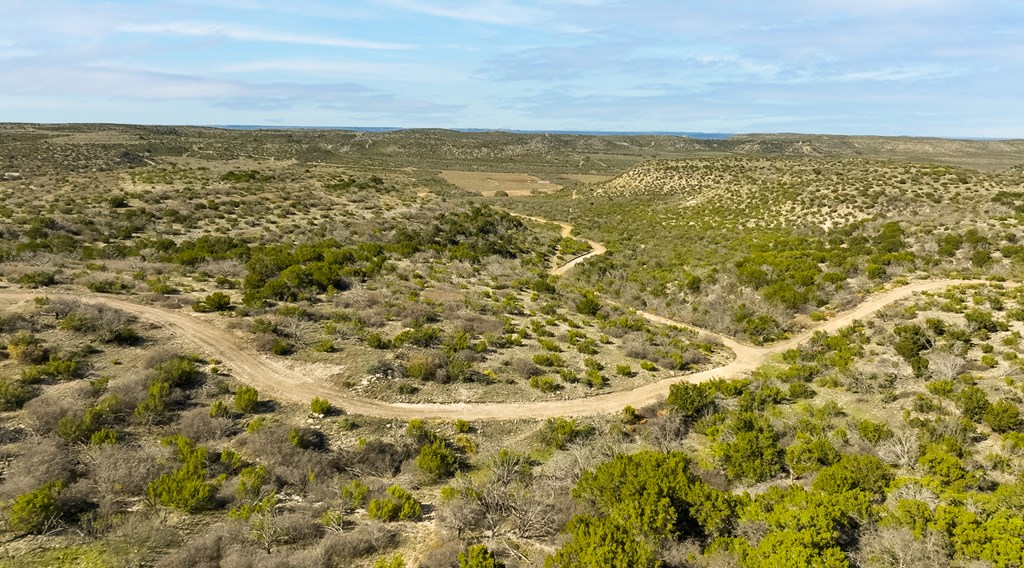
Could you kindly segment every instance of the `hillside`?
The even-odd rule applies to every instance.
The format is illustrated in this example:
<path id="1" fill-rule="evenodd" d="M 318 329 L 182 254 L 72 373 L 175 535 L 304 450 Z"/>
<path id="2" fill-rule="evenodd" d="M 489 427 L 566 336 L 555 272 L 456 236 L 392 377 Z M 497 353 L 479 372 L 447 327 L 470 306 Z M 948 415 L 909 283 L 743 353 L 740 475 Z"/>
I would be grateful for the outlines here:
<path id="1" fill-rule="evenodd" d="M 1 125 L 0 166 L 14 174 L 0 183 L 0 565 L 6 568 L 237 566 L 292 568 L 532 567 L 751 568 L 800 566 L 910 568 L 1023 565 L 1024 463 L 1024 172 L 1018 143 L 755 134 L 716 142 L 681 138 L 445 132 L 233 131 L 202 128 L 99 125 Z"/>

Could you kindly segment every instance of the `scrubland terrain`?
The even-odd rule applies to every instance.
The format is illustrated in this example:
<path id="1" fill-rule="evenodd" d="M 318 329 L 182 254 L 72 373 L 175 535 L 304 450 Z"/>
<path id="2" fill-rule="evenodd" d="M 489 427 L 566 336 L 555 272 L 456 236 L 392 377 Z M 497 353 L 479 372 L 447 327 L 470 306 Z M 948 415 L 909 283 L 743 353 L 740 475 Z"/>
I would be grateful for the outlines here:
<path id="1" fill-rule="evenodd" d="M 449 132 L 237 131 L 176 127 L 1 125 L 0 170 L 20 174 L 0 183 L 0 566 L 33 566 L 1001 566 L 1024 566 L 1024 422 L 1020 417 L 1023 317 L 1024 143 L 777 135 L 700 140 L 662 136 L 587 136 Z"/>

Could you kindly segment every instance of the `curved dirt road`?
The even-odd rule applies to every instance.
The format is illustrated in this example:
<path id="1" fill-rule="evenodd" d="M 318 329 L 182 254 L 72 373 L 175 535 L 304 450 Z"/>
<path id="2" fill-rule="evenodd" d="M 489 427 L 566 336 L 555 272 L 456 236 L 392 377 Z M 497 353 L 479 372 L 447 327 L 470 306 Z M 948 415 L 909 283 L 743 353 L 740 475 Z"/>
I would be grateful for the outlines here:
<path id="1" fill-rule="evenodd" d="M 304 403 L 315 397 L 326 397 L 350 413 L 402 419 L 418 418 L 492 420 L 596 415 L 616 412 L 629 405 L 639 408 L 659 401 L 667 395 L 670 385 L 683 381 L 698 382 L 718 377 L 729 377 L 752 371 L 769 357 L 798 345 L 819 330 L 832 332 L 874 313 L 888 305 L 918 292 L 938 290 L 952 285 L 988 283 L 980 280 L 929 280 L 916 282 L 872 296 L 856 307 L 783 342 L 763 347 L 753 346 L 653 314 L 637 312 L 655 323 L 686 327 L 719 337 L 737 355 L 733 361 L 723 366 L 697 373 L 674 376 L 632 390 L 608 393 L 579 399 L 531 402 L 489 403 L 391 403 L 362 398 L 317 382 L 245 347 L 233 334 L 186 312 L 139 304 L 112 297 L 95 294 L 78 295 L 46 294 L 52 298 L 67 297 L 118 308 L 161 326 L 191 341 L 205 353 L 222 361 L 238 380 L 257 387 L 263 392 L 284 400 Z M 43 294 L 39 292 L 19 290 L 0 290 L 0 299 L 8 302 L 28 300 Z"/>
<path id="2" fill-rule="evenodd" d="M 606 253 L 607 249 L 602 243 L 582 238 L 574 237 L 589 244 L 592 250 L 588 252 L 573 258 L 566 262 L 560 265 L 551 267 L 550 274 L 558 276 L 565 274 L 574 267 L 588 259 Z M 565 238 L 570 236 L 574 228 L 572 225 L 562 222 L 506 211 L 513 216 L 545 224 L 554 224 L 560 226 L 560 237 Z"/>
<path id="3" fill-rule="evenodd" d="M 115 307 L 163 327 L 174 334 L 188 339 L 208 355 L 221 361 L 237 379 L 279 399 L 304 403 L 315 397 L 326 397 L 349 413 L 400 419 L 422 418 L 487 420 L 540 419 L 561 416 L 586 416 L 617 412 L 627 405 L 639 408 L 658 402 L 668 394 L 671 385 L 680 382 L 698 382 L 750 372 L 772 355 L 780 353 L 805 341 L 816 331 L 832 332 L 873 314 L 888 305 L 918 292 L 938 290 L 952 285 L 989 283 L 983 280 L 945 280 L 921 280 L 867 298 L 861 304 L 791 338 L 769 346 L 754 346 L 740 342 L 733 338 L 641 310 L 637 314 L 654 323 L 688 328 L 716 338 L 735 353 L 735 359 L 726 365 L 696 373 L 673 376 L 631 390 L 608 393 L 577 399 L 529 402 L 489 403 L 394 403 L 367 399 L 315 381 L 298 371 L 286 368 L 270 357 L 259 354 L 246 347 L 233 333 L 185 312 L 130 302 L 120 298 L 96 294 L 50 294 L 35 291 L 0 289 L 0 301 L 25 301 L 43 294 L 53 298 L 68 298 Z M 600 243 L 587 240 L 593 250 L 552 269 L 551 274 L 560 275 L 589 258 L 606 253 L 606 248 Z M 517 216 L 538 222 L 560 225 L 562 237 L 569 236 L 574 228 L 570 224 L 512 213 Z"/>

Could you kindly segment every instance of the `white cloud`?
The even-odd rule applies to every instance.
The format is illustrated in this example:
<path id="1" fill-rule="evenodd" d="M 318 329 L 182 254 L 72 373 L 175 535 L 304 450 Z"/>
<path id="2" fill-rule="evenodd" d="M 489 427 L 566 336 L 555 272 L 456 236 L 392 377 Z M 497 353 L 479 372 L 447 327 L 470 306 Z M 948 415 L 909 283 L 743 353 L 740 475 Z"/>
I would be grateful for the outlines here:
<path id="1" fill-rule="evenodd" d="M 426 2 L 419 0 L 384 0 L 389 5 L 412 12 L 438 17 L 479 23 L 505 25 L 517 25 L 524 24 L 538 20 L 542 15 L 539 11 L 501 0 L 483 0 L 474 2 L 448 3 L 441 5 L 437 2 Z"/>
<path id="2" fill-rule="evenodd" d="M 465 80 L 466 76 L 450 69 L 433 67 L 425 65 L 398 63 L 385 63 L 362 61 L 301 58 L 295 59 L 260 60 L 232 64 L 221 67 L 220 71 L 230 73 L 283 72 L 341 75 L 349 75 L 364 78 L 392 79 L 406 82 L 410 80 L 446 81 Z"/>
<path id="3" fill-rule="evenodd" d="M 412 49 L 412 45 L 333 37 L 324 37 L 254 29 L 224 24 L 182 21 L 158 24 L 126 24 L 116 27 L 119 32 L 164 35 L 192 36 L 199 37 L 219 37 L 243 41 L 316 45 L 330 47 L 377 50 L 395 50 Z"/>

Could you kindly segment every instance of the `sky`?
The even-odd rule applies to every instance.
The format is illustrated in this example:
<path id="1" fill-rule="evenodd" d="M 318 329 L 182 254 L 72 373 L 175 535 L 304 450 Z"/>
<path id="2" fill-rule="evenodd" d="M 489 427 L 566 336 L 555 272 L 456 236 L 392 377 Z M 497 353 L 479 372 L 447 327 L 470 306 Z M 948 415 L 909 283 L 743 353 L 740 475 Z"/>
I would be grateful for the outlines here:
<path id="1" fill-rule="evenodd" d="M 543 130 L 702 132 L 783 132 L 1009 138 L 1024 138 L 1024 3 L 1020 0 L 544 0 L 182 0 L 146 1 L 0 0 L 0 122 L 105 122 L 151 124 L 436 127 Z"/>

